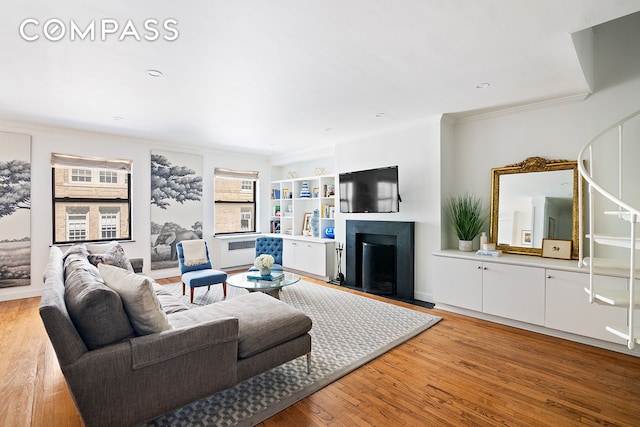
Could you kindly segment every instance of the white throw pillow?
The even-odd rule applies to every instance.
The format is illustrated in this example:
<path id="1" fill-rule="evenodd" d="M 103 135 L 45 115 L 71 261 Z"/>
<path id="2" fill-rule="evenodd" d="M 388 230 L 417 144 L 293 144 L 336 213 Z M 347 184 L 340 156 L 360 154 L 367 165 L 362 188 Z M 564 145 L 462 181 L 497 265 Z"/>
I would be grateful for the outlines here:
<path id="1" fill-rule="evenodd" d="M 147 277 L 133 273 L 121 268 L 101 263 L 98 266 L 99 271 L 106 285 L 118 293 L 122 299 L 124 307 L 134 328 L 138 335 L 146 335 L 168 330 L 172 328 L 165 313 L 162 310 L 152 285 L 152 280 Z"/>

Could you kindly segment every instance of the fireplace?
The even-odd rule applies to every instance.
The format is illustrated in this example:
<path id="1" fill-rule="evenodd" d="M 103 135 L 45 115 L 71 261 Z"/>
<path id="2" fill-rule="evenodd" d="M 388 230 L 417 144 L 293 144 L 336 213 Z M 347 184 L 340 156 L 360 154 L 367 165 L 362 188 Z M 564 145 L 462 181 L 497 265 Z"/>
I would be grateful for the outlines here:
<path id="1" fill-rule="evenodd" d="M 362 287 L 365 292 L 383 295 L 396 295 L 395 250 L 395 245 L 387 244 L 382 244 L 366 242 L 362 242 Z"/>
<path id="2" fill-rule="evenodd" d="M 414 284 L 414 222 L 378 221 L 365 221 L 347 220 L 346 225 L 346 285 L 353 288 L 360 289 L 367 292 L 396 297 L 400 299 L 413 300 Z"/>

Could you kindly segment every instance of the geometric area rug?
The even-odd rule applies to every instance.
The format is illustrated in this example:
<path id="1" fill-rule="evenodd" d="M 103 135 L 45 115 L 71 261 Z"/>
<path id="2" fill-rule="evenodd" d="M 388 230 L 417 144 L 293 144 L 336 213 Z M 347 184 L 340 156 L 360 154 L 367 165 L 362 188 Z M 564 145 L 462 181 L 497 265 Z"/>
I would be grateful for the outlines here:
<path id="1" fill-rule="evenodd" d="M 310 334 L 312 338 L 312 353 L 310 374 L 306 373 L 306 356 L 301 357 L 246 380 L 232 387 L 191 403 L 147 422 L 143 426 L 252 426 L 265 420 L 434 325 L 439 321 L 439 317 L 305 281 L 301 281 L 296 284 L 283 288 L 280 294 L 281 300 L 299 309 L 311 317 L 313 324 Z M 222 286 L 212 286 L 210 291 L 197 287 L 193 305 L 214 303 L 222 299 Z M 163 286 L 190 306 L 188 295 L 183 297 L 180 282 Z M 248 291 L 227 286 L 227 298 L 233 298 Z"/>

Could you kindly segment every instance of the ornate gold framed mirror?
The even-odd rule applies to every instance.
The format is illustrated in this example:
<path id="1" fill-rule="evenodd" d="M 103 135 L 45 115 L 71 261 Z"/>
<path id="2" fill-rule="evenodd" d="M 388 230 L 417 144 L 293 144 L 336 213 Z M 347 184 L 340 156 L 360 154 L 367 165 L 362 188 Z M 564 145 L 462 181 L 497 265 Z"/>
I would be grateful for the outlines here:
<path id="1" fill-rule="evenodd" d="M 518 163 L 492 169 L 492 181 L 490 241 L 496 243 L 496 248 L 506 253 L 524 254 L 542 256 L 542 239 L 572 240 L 571 254 L 572 258 L 578 259 L 578 173 L 576 161 L 558 160 L 548 160 L 541 157 L 530 157 Z"/>

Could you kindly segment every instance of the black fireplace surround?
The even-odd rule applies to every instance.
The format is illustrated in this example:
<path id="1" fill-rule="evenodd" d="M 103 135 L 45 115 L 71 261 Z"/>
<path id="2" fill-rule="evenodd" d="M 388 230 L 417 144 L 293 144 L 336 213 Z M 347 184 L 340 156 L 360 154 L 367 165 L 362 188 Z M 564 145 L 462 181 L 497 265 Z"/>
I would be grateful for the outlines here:
<path id="1" fill-rule="evenodd" d="M 366 289 L 367 287 L 362 280 L 363 243 L 395 246 L 395 297 L 399 299 L 413 300 L 414 296 L 414 236 L 415 222 L 385 221 L 372 221 L 346 220 L 346 286 L 358 289 Z"/>

